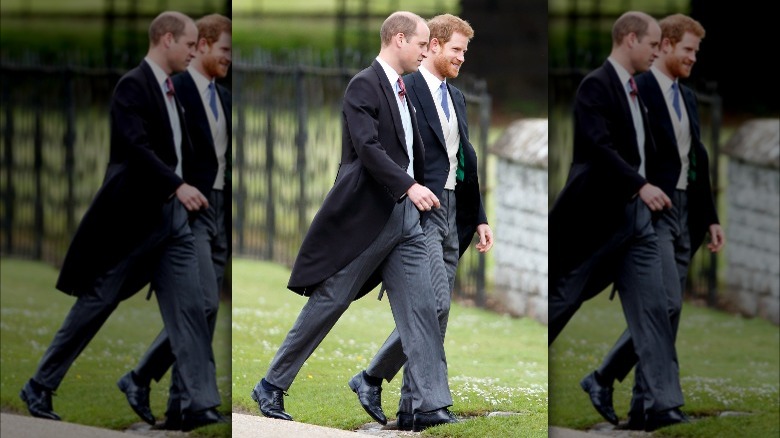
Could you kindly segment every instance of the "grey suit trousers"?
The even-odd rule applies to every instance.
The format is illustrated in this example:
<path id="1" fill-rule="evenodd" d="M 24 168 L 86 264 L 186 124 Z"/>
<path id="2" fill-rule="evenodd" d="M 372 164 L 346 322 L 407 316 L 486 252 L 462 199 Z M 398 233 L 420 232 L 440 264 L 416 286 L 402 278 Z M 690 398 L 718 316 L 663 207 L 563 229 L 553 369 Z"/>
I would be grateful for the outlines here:
<path id="1" fill-rule="evenodd" d="M 224 210 L 226 209 L 223 191 L 211 190 L 208 200 L 209 208 L 193 214 L 190 224 L 195 240 L 199 272 L 200 295 L 202 297 L 211 340 L 213 339 L 219 305 L 219 297 L 224 275 L 225 267 L 228 257 L 227 237 Z M 173 365 L 167 412 L 170 415 L 178 415 L 180 410 L 181 388 L 181 378 L 170 344 L 166 328 L 163 328 L 134 370 L 135 374 L 145 381 L 160 380 Z M 217 373 L 213 357 L 210 362 L 213 373 Z"/>
<path id="2" fill-rule="evenodd" d="M 672 208 L 668 210 L 655 222 L 654 226 L 658 239 L 662 265 L 664 289 L 668 308 L 668 313 L 673 333 L 675 339 L 678 330 L 685 286 L 691 256 L 690 237 L 688 226 L 688 204 L 686 191 L 678 190 L 672 196 Z M 598 372 L 605 379 L 622 381 L 634 366 L 639 370 L 641 366 L 636 355 L 630 333 L 627 329 L 620 337 L 599 367 Z M 633 395 L 631 412 L 643 413 L 642 401 L 644 392 L 641 372 L 637 370 Z"/>
<path id="3" fill-rule="evenodd" d="M 431 277 L 442 343 L 444 339 L 447 326 L 452 294 L 459 257 L 459 245 L 456 218 L 456 204 L 455 191 L 445 190 L 439 197 L 441 204 L 440 208 L 432 210 L 423 227 L 430 266 Z M 368 375 L 391 381 L 407 361 L 398 331 L 395 328 L 375 355 L 366 370 Z M 411 389 L 407 383 L 410 379 L 405 368 L 399 404 L 399 412 L 412 413 L 411 403 L 412 399 Z"/>
<path id="4" fill-rule="evenodd" d="M 637 357 L 642 365 L 639 372 L 646 389 L 643 398 L 644 409 L 659 411 L 682 406 L 683 398 L 680 385 L 673 331 L 668 315 L 667 299 L 663 289 L 663 277 L 658 237 L 652 225 L 650 211 L 637 195 L 626 207 L 624 214 L 623 227 L 609 242 L 581 266 L 562 278 L 551 293 L 549 309 L 551 326 L 559 327 L 552 335 L 553 339 L 584 301 L 596 295 L 613 281 L 620 294 L 620 300 Z"/>
<path id="5" fill-rule="evenodd" d="M 190 299 L 195 294 L 199 294 L 200 286 L 197 275 L 192 275 L 198 268 L 194 237 L 188 223 L 186 209 L 175 197 L 164 205 L 161 221 L 154 233 L 125 260 L 98 279 L 93 289 L 79 296 L 43 357 L 34 377 L 35 381 L 48 388 L 56 389 L 74 361 L 96 334 L 121 301 L 133 295 L 150 281 L 156 293 L 161 314 L 170 339 L 173 355 L 181 365 L 181 409 L 197 411 L 220 405 L 215 375 L 210 364 L 212 353 L 209 332 L 202 301 Z"/>
<path id="6" fill-rule="evenodd" d="M 368 248 L 345 267 L 316 287 L 301 311 L 297 320 L 271 362 L 265 378 L 268 382 L 286 391 L 291 385 L 305 362 L 350 305 L 371 273 L 380 267 L 398 332 L 403 344 L 403 352 L 409 359 L 409 384 L 412 395 L 412 406 L 415 411 L 430 411 L 453 405 L 447 379 L 446 360 L 440 333 L 431 283 L 425 238 L 419 223 L 419 213 L 410 199 L 406 198 L 397 204 L 384 228 Z"/>

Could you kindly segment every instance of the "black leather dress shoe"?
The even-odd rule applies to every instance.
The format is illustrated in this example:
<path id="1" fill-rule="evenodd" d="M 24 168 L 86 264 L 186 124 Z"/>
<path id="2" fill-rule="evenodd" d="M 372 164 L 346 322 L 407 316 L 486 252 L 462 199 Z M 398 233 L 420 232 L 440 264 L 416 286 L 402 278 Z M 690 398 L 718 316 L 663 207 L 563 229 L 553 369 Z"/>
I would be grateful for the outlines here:
<path id="1" fill-rule="evenodd" d="M 176 415 L 167 415 L 165 421 L 161 423 L 153 429 L 168 430 L 182 430 L 182 418 L 180 413 Z"/>
<path id="2" fill-rule="evenodd" d="M 220 414 L 213 408 L 193 413 L 183 412 L 181 418 L 181 430 L 187 432 L 197 428 L 213 424 L 222 423 L 229 423 L 228 419 Z"/>
<path id="3" fill-rule="evenodd" d="M 595 378 L 595 373 L 594 371 L 581 380 L 580 385 L 585 392 L 589 395 L 592 405 L 601 416 L 609 422 L 617 426 L 619 421 L 614 409 L 612 400 L 613 387 L 609 386 L 601 386 Z"/>
<path id="4" fill-rule="evenodd" d="M 284 393 L 282 390 L 273 390 L 269 391 L 264 389 L 261 381 L 256 385 L 251 394 L 252 399 L 258 403 L 260 411 L 265 417 L 291 421 L 294 419 L 289 414 L 284 411 L 284 403 L 283 399 Z"/>
<path id="5" fill-rule="evenodd" d="M 52 397 L 53 391 L 48 390 L 39 386 L 37 390 L 29 380 L 24 386 L 20 393 L 20 398 L 26 403 L 28 410 L 33 417 L 43 418 L 57 421 L 61 420 L 60 416 L 53 411 L 52 402 Z"/>
<path id="6" fill-rule="evenodd" d="M 431 427 L 443 424 L 457 423 L 458 421 L 456 417 L 450 413 L 447 408 L 442 408 L 433 411 L 414 413 L 413 418 L 413 432 L 419 432 Z"/>
<path id="7" fill-rule="evenodd" d="M 636 412 L 632 411 L 628 413 L 628 420 L 624 428 L 628 430 L 644 430 L 645 426 L 645 416 L 644 412 Z"/>
<path id="8" fill-rule="evenodd" d="M 363 371 L 361 371 L 348 382 L 349 386 L 357 395 L 360 403 L 366 412 L 376 421 L 383 425 L 387 424 L 387 419 L 381 407 L 381 386 L 371 384 L 364 378 Z"/>
<path id="9" fill-rule="evenodd" d="M 413 414 L 404 412 L 398 412 L 397 419 L 397 424 L 398 430 L 409 431 L 413 430 L 413 422 L 414 418 Z"/>
<path id="10" fill-rule="evenodd" d="M 651 411 L 647 411 L 645 418 L 645 431 L 650 432 L 654 431 L 660 428 L 676 424 L 686 423 L 690 422 L 689 418 L 678 408 L 675 408 L 659 412 Z"/>
<path id="11" fill-rule="evenodd" d="M 151 411 L 149 399 L 150 391 L 150 387 L 145 387 L 137 385 L 133 379 L 131 371 L 124 375 L 117 383 L 120 390 L 124 393 L 129 404 L 133 410 L 142 420 L 151 425 L 155 425 L 155 418 Z"/>

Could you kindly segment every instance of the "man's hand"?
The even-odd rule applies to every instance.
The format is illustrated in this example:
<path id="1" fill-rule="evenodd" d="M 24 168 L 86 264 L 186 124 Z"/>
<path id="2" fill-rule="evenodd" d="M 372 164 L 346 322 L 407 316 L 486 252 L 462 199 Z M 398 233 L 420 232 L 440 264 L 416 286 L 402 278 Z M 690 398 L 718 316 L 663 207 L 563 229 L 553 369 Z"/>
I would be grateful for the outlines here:
<path id="1" fill-rule="evenodd" d="M 709 227 L 709 232 L 711 237 L 711 241 L 707 246 L 709 250 L 713 253 L 717 252 L 722 249 L 725 244 L 725 234 L 722 228 L 719 224 L 711 224 Z"/>
<path id="2" fill-rule="evenodd" d="M 428 188 L 417 183 L 415 183 L 405 192 L 409 198 L 420 211 L 428 211 L 434 208 L 440 208 L 440 201 Z"/>
<path id="3" fill-rule="evenodd" d="M 202 209 L 208 208 L 208 202 L 204 195 L 199 190 L 193 186 L 184 183 L 176 189 L 176 195 L 179 200 L 185 207 L 189 211 L 196 211 Z"/>
<path id="4" fill-rule="evenodd" d="M 672 203 L 669 197 L 659 188 L 651 184 L 647 183 L 639 190 L 639 195 L 642 200 L 648 207 L 652 211 L 660 211 L 666 208 L 672 208 Z"/>
<path id="5" fill-rule="evenodd" d="M 492 231 L 488 224 L 481 224 L 477 226 L 477 233 L 479 237 L 479 241 L 476 245 L 477 250 L 481 253 L 485 253 L 489 251 L 492 247 L 494 243 Z"/>

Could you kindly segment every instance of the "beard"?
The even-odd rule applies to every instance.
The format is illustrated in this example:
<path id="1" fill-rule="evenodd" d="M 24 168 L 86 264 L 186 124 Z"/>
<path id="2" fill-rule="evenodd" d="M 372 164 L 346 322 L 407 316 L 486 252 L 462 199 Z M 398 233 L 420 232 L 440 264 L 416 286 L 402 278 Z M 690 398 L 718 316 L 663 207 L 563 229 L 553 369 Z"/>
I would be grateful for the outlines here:
<path id="1" fill-rule="evenodd" d="M 685 79 L 689 77 L 692 70 L 692 66 L 685 65 L 683 60 L 678 58 L 672 57 L 666 63 L 667 70 L 675 77 Z"/>
<path id="2" fill-rule="evenodd" d="M 203 68 L 208 75 L 215 78 L 225 78 L 228 68 L 219 63 L 219 58 L 211 56 L 206 56 L 202 61 Z"/>
<path id="3" fill-rule="evenodd" d="M 439 55 L 434 58 L 433 63 L 436 70 L 440 73 L 446 78 L 456 78 L 459 73 L 459 69 L 455 68 L 447 57 L 443 55 Z"/>

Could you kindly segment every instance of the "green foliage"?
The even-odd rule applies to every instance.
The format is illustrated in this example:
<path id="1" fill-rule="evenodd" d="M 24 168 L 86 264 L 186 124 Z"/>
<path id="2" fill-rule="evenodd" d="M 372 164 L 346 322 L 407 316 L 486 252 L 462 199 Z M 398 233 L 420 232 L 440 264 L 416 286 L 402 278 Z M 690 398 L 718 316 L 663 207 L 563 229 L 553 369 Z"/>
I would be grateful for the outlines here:
<path id="1" fill-rule="evenodd" d="M 529 319 L 514 319 L 478 309 L 468 308 L 453 304 L 445 345 L 449 366 L 449 379 L 454 401 L 453 411 L 460 416 L 476 416 L 480 418 L 445 427 L 432 429 L 426 433 L 437 436 L 482 437 L 547 436 L 547 363 L 546 328 Z M 387 299 L 375 301 L 376 291 L 349 308 L 302 369 L 285 400 L 287 410 L 297 421 L 345 429 L 354 429 L 370 421 L 346 383 L 355 374 L 366 366 L 394 326 Z M 305 299 L 285 289 L 289 273 L 287 269 L 274 264 L 244 260 L 233 260 L 233 370 L 234 410 L 259 415 L 256 404 L 250 398 L 250 391 L 265 373 L 269 362 L 294 322 Z M 383 409 L 393 418 L 400 393 L 400 377 L 383 385 Z M 485 414 L 494 411 L 518 412 L 517 416 L 484 418 Z"/>
<path id="2" fill-rule="evenodd" d="M 116 381 L 138 362 L 163 325 L 155 299 L 146 302 L 144 291 L 121 303 L 117 309 L 68 372 L 53 400 L 55 410 L 65 421 L 106 428 L 122 430 L 140 421 L 136 414 L 130 409 L 124 396 L 116 387 Z M 3 258 L 0 264 L 0 307 L 2 307 L 1 351 L 0 405 L 4 412 L 28 413 L 18 395 L 21 388 L 34 372 L 40 359 L 73 303 L 75 299 L 54 289 L 57 273 L 56 269 L 42 263 Z M 231 402 L 231 380 L 229 328 L 230 318 L 228 306 L 223 306 L 219 314 L 214 342 L 217 370 L 217 380 L 222 400 L 221 411 L 228 413 Z M 151 409 L 162 420 L 166 405 L 170 372 L 160 382 L 152 384 Z M 192 433 L 200 436 L 229 437 L 231 429 L 229 425 L 215 425 Z"/>
<path id="3" fill-rule="evenodd" d="M 683 437 L 746 436 L 754 437 L 778 436 L 780 360 L 777 353 L 780 348 L 780 331 L 766 320 L 742 318 L 706 308 L 684 305 L 677 344 L 682 387 L 686 402 L 682 409 L 695 419 L 691 424 L 671 427 L 658 431 L 657 435 Z M 550 349 L 550 425 L 584 429 L 603 421 L 577 383 L 586 374 L 596 368 L 625 326 L 619 303 L 607 301 L 606 293 L 601 294 L 581 308 Z M 621 383 L 615 383 L 614 402 L 617 413 L 624 420 L 630 403 L 633 372 Z M 746 415 L 718 416 L 721 412 L 738 412 Z"/>

